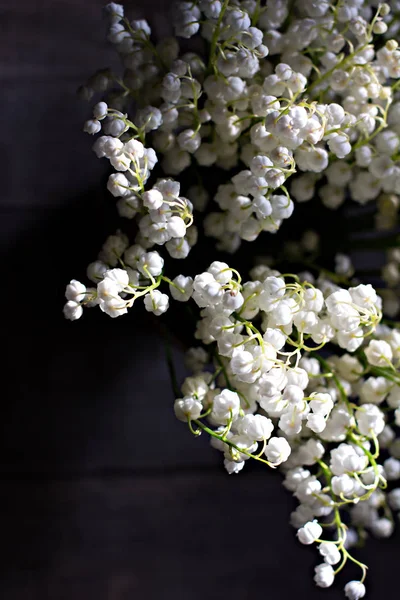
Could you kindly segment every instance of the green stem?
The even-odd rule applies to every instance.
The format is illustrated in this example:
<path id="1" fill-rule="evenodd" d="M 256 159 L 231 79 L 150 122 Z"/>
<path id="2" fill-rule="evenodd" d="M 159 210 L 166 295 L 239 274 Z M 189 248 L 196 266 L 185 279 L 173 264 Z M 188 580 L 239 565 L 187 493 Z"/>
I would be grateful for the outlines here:
<path id="1" fill-rule="evenodd" d="M 241 448 L 240 448 L 229 440 L 219 435 L 214 431 L 205 425 L 199 420 L 194 420 L 195 424 L 211 436 L 221 441 L 237 451 L 238 452 L 265 464 L 271 467 L 274 467 L 271 463 L 266 460 L 262 459 L 258 456 L 252 454 Z"/>
<path id="2" fill-rule="evenodd" d="M 303 264 L 308 267 L 317 271 L 322 274 L 325 274 L 330 279 L 334 282 L 343 284 L 348 286 L 352 286 L 351 281 L 347 277 L 339 275 L 325 268 L 318 265 L 311 261 L 301 260 L 301 264 Z"/>
<path id="3" fill-rule="evenodd" d="M 392 319 L 383 318 L 381 322 L 383 323 L 381 324 L 385 324 L 394 328 L 400 328 L 400 321 L 390 320 Z"/>
<path id="4" fill-rule="evenodd" d="M 212 71 L 214 59 L 215 52 L 218 41 L 221 26 L 224 15 L 230 0 L 224 0 L 221 10 L 212 38 L 211 42 L 209 59 L 208 70 Z"/>
<path id="5" fill-rule="evenodd" d="M 228 376 L 226 369 L 222 361 L 220 356 L 215 347 L 215 350 L 214 355 L 220 367 L 220 371 L 223 373 L 226 383 L 227 388 L 237 393 L 244 401 L 248 409 L 250 406 L 250 404 L 246 397 L 240 392 L 233 387 Z"/>
<path id="6" fill-rule="evenodd" d="M 251 23 L 252 27 L 256 27 L 260 14 L 260 4 L 261 4 L 260 0 L 257 0 L 256 5 L 252 19 Z"/>
<path id="7" fill-rule="evenodd" d="M 356 54 L 363 51 L 368 45 L 368 42 L 362 46 L 343 58 L 341 60 L 314 82 L 307 88 L 307 93 L 310 94 L 310 92 L 324 81 L 329 78 L 332 73 L 337 69 L 341 69 L 348 63 L 353 59 Z"/>
<path id="8" fill-rule="evenodd" d="M 331 376 L 335 384 L 339 391 L 341 399 L 346 405 L 350 413 L 352 413 L 351 405 L 349 401 L 346 393 L 339 379 L 336 375 L 331 369 L 328 362 L 324 359 L 317 353 L 312 353 L 313 357 L 317 359 L 318 361 L 323 367 L 327 373 Z"/>
<path id="9" fill-rule="evenodd" d="M 381 376 L 385 378 L 399 386 L 400 386 L 400 378 L 393 375 L 391 374 L 394 372 L 390 371 L 390 372 L 384 368 L 376 367 L 371 367 L 370 372 L 372 375 Z"/>
<path id="10" fill-rule="evenodd" d="M 381 481 L 386 484 L 386 480 L 382 477 L 379 471 L 378 466 L 374 457 L 370 451 L 366 449 L 362 443 L 358 439 L 354 434 L 350 433 L 348 437 L 354 444 L 362 450 L 367 457 L 370 463 L 373 468 L 377 482 Z M 368 497 L 371 495 L 374 490 L 372 490 L 365 496 Z"/>

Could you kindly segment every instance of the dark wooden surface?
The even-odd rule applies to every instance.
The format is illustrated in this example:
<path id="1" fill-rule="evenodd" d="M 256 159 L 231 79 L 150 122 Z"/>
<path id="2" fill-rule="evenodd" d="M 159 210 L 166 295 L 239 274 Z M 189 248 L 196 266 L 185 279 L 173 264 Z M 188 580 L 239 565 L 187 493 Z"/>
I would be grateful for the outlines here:
<path id="1" fill-rule="evenodd" d="M 75 88 L 98 67 L 110 64 L 113 55 L 105 43 L 100 0 L 24 0 L 0 3 L 1 85 L 2 96 L 0 153 L 2 168 L 0 208 L 2 267 L 2 339 L 3 351 L 0 507 L 1 561 L 0 597 L 5 600 L 188 600 L 226 598 L 241 600 L 254 597 L 276 599 L 298 597 L 340 599 L 345 577 L 332 590 L 316 590 L 310 581 L 317 558 L 313 550 L 300 547 L 287 523 L 293 501 L 280 485 L 279 476 L 255 467 L 236 477 L 226 475 L 206 439 L 194 440 L 172 413 L 172 396 L 162 342 L 142 313 L 113 321 L 102 315 L 88 315 L 78 323 L 65 323 L 61 314 L 64 285 L 70 278 L 83 276 L 85 264 L 92 260 L 104 238 L 116 224 L 113 202 L 104 192 L 104 165 L 90 152 L 91 140 L 80 131 L 89 109 L 75 97 Z M 374 542 L 359 555 L 370 562 L 372 582 L 369 598 L 396 598 L 399 537 L 390 541 Z M 167 1 L 134 3 L 134 14 L 155 17 L 159 30 L 165 26 Z"/>

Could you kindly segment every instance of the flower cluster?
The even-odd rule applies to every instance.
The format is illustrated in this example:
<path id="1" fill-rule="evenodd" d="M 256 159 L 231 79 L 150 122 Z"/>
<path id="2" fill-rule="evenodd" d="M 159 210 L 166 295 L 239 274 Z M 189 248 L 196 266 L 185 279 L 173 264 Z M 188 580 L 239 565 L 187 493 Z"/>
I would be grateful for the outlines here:
<path id="1" fill-rule="evenodd" d="M 348 559 L 357 563 L 362 571 L 361 581 L 351 581 L 344 588 L 349 598 L 365 595 L 366 566 L 356 560 L 349 550 L 367 530 L 378 537 L 388 537 L 394 531 L 394 516 L 400 509 L 400 486 L 387 491 L 388 484 L 400 479 L 400 439 L 395 430 L 400 424 L 400 332 L 380 324 L 380 300 L 371 285 L 361 285 L 346 290 L 333 286 L 326 294 L 307 281 L 300 283 L 295 275 L 287 278 L 267 268 L 253 270 L 258 279 L 241 284 L 228 265 L 214 261 L 207 271 L 194 277 L 192 298 L 202 309 L 196 335 L 209 351 L 199 347 L 188 350 L 187 363 L 194 373 L 181 386 L 182 396 L 175 401 L 175 416 L 187 423 L 195 436 L 205 432 L 211 436 L 211 445 L 224 453 L 224 464 L 228 473 L 239 473 L 251 458 L 282 469 L 285 475 L 284 485 L 300 502 L 290 519 L 302 544 L 316 543 L 323 562 L 315 568 L 315 583 L 321 587 L 329 587 Z M 328 341 L 340 346 L 343 335 L 347 352 L 323 357 L 320 352 Z M 357 332 L 355 346 L 350 341 L 348 326 Z M 322 537 L 323 527 L 334 530 L 329 537 Z M 387 452 L 387 459 L 380 459 L 382 448 Z M 253 322 L 260 322 L 260 330 Z"/>
<path id="2" fill-rule="evenodd" d="M 70 320 L 80 319 L 84 309 L 97 306 L 110 317 L 122 316 L 141 298 L 147 311 L 159 317 L 175 302 L 190 302 L 196 345 L 187 351 L 186 364 L 191 373 L 179 389 L 172 372 L 176 417 L 187 424 L 193 435 L 209 434 L 212 446 L 223 453 L 226 471 L 238 474 L 251 458 L 283 472 L 285 488 L 300 502 L 290 518 L 301 544 L 317 544 L 321 562 L 314 571 L 318 587 L 329 587 L 349 559 L 361 567 L 361 580 L 347 583 L 344 594 L 351 600 L 364 597 L 366 569 L 349 551 L 370 532 L 379 538 L 391 535 L 400 505 L 400 488 L 393 483 L 400 478 L 400 323 L 382 319 L 384 313 L 394 320 L 399 312 L 400 258 L 396 228 L 400 203 L 400 50 L 395 39 L 400 25 L 398 2 L 376 4 L 375 0 L 305 0 L 296 4 L 285 0 L 184 0 L 173 5 L 172 20 L 175 35 L 155 40 L 147 20 L 128 20 L 121 4 L 107 4 L 108 40 L 116 49 L 122 65 L 122 76 L 105 69 L 96 73 L 79 91 L 88 101 L 98 95 L 83 131 L 97 136 L 92 149 L 99 158 L 107 158 L 112 169 L 106 188 L 116 200 L 119 216 L 133 221 L 133 238 L 120 231 L 107 238 L 96 260 L 86 268 L 91 287 L 73 279 L 67 287 L 64 314 Z M 324 208 L 338 211 L 354 203 L 373 206 L 377 247 L 387 252 L 376 273 L 383 284 L 359 279 L 351 248 L 332 247 L 333 271 L 315 263 L 325 239 L 323 230 L 300 227 L 301 239 L 285 239 L 278 257 L 263 255 L 247 274 L 228 265 L 218 251 L 234 254 L 242 244 L 275 233 L 279 236 L 300 205 L 317 199 Z M 216 256 L 207 269 L 189 267 L 170 277 L 169 259 L 185 259 L 198 240 L 198 227 L 216 246 Z M 281 271 L 281 262 L 303 264 L 302 272 Z"/>
<path id="3" fill-rule="evenodd" d="M 242 239 L 252 241 L 263 231 L 275 232 L 293 211 L 293 202 L 284 184 L 294 173 L 300 172 L 290 183 L 291 196 L 300 203 L 309 200 L 315 195 L 316 184 L 323 203 L 334 210 L 343 202 L 349 186 L 353 200 L 362 203 L 399 190 L 400 172 L 397 155 L 400 143 L 397 121 L 400 103 L 393 100 L 400 72 L 400 55 L 395 40 L 382 38 L 388 31 L 389 5 L 383 4 L 374 12 L 362 2 L 334 6 L 324 1 L 319 9 L 312 3 L 303 3 L 298 15 L 290 19 L 287 2 L 269 2 L 265 8 L 255 1 L 243 2 L 225 0 L 209 2 L 179 2 L 173 14 L 177 37 L 190 38 L 198 34 L 210 44 L 208 60 L 192 51 L 181 54 L 177 39 L 170 37 L 153 46 L 150 26 L 143 20 L 128 22 L 120 5 L 109 4 L 110 26 L 108 39 L 116 46 L 125 70 L 123 79 L 114 78 L 122 91 L 111 98 L 118 108 L 110 109 L 101 101 L 95 108 L 93 118 L 85 124 L 85 130 L 96 134 L 101 128 L 101 119 L 105 118 L 105 132 L 112 136 L 150 137 L 157 152 L 161 155 L 164 174 L 176 175 L 187 169 L 215 166 L 225 170 L 237 169 L 241 161 L 248 168 L 237 171 L 214 198 L 221 212 L 210 212 L 204 223 L 206 234 L 219 240 L 219 249 L 235 251 Z M 118 109 L 126 106 L 133 97 L 137 102 L 133 123 Z M 126 159 L 113 159 L 112 164 L 118 170 L 126 171 Z M 110 73 L 106 85 L 114 79 Z M 124 216 L 131 212 L 121 208 Z M 128 196 L 127 181 L 123 188 Z"/>

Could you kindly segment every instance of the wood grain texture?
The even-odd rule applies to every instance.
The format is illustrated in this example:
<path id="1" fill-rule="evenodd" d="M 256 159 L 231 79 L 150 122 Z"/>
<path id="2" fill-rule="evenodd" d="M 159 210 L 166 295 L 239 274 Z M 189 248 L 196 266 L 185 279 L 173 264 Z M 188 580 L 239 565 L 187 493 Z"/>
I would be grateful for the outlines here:
<path id="1" fill-rule="evenodd" d="M 295 545 L 292 532 L 285 526 L 279 531 L 270 525 L 272 519 L 286 519 L 289 502 L 278 502 L 274 492 L 276 482 L 259 473 L 245 476 L 239 479 L 210 472 L 200 472 L 190 474 L 135 478 L 90 479 L 34 485 L 34 495 L 30 483 L 14 483 L 1 490 L 2 500 L 10 505 L 1 511 L 3 541 L 8 549 L 3 566 L 8 572 L 3 585 L 3 595 L 8 599 L 18 592 L 20 600 L 30 597 L 31 589 L 42 593 L 46 589 L 49 598 L 128 598 L 130 593 L 151 600 L 219 598 L 228 594 L 231 599 L 250 598 L 264 590 L 272 598 L 285 597 L 296 590 L 302 569 L 309 570 L 311 554 L 305 551 L 296 563 L 286 565 L 291 570 L 291 578 L 282 579 L 282 569 Z M 13 534 L 21 517 L 24 523 L 24 537 L 19 539 Z M 336 596 L 332 591 L 326 594 L 327 600 Z M 28 583 L 29 595 L 23 595 Z"/>
<path id="2" fill-rule="evenodd" d="M 98 600 L 127 600 L 138 597 L 147 600 L 216 600 L 222 597 L 238 600 L 265 597 L 276 599 L 302 597 L 331 600 L 341 597 L 340 589 L 318 590 L 309 583 L 316 557 L 313 549 L 302 546 L 295 540 L 294 531 L 285 523 L 292 504 L 289 494 L 277 493 L 279 476 L 252 469 L 238 477 L 223 475 L 212 470 L 129 477 L 84 477 L 62 481 L 8 482 L 0 485 L 1 507 L 0 520 L 3 547 L 7 548 L 1 564 L 3 574 L 0 591 L 7 600 L 55 599 L 64 600 L 91 598 Z M 379 549 L 373 541 L 370 549 L 357 555 L 362 559 L 373 559 L 373 586 L 369 599 L 392 598 L 390 590 L 396 583 L 397 574 L 386 568 L 396 547 L 390 542 Z M 339 584 L 344 585 L 346 579 L 339 577 Z M 358 573 L 350 567 L 350 576 Z"/>

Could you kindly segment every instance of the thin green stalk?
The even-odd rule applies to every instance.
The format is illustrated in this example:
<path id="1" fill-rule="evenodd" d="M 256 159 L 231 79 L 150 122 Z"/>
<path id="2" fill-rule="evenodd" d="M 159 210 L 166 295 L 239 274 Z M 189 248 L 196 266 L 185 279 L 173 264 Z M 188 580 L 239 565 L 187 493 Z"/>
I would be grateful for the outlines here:
<path id="1" fill-rule="evenodd" d="M 229 3 L 229 0 L 224 0 L 221 10 L 212 38 L 211 42 L 209 59 L 208 70 L 211 71 L 213 67 L 214 60 L 216 47 L 218 42 L 219 35 L 222 22 L 225 12 Z"/>
<path id="2" fill-rule="evenodd" d="M 339 379 L 336 375 L 331 369 L 328 362 L 324 359 L 317 353 L 313 353 L 313 357 L 322 365 L 326 372 L 326 373 L 330 375 L 335 383 L 339 391 L 341 399 L 346 405 L 349 411 L 352 412 L 351 406 L 346 393 Z"/>

